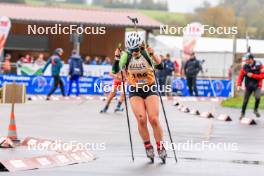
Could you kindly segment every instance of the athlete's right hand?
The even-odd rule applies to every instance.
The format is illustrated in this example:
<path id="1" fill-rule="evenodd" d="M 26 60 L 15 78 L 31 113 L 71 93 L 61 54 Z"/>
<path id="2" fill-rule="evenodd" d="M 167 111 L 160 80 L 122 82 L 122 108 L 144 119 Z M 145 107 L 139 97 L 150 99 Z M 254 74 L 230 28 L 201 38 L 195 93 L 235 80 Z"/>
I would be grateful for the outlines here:
<path id="1" fill-rule="evenodd" d="M 118 80 L 122 80 L 122 79 L 121 75 L 116 75 L 116 79 Z"/>
<path id="2" fill-rule="evenodd" d="M 241 90 L 241 86 L 237 86 L 237 91 L 240 91 Z"/>

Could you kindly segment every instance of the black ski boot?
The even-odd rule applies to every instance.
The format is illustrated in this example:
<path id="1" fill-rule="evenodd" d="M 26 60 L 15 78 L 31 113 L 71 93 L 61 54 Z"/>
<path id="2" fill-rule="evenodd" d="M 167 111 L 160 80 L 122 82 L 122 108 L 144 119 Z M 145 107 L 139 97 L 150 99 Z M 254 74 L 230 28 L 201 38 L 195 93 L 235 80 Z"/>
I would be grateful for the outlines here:
<path id="1" fill-rule="evenodd" d="M 257 118 L 261 117 L 260 112 L 259 114 L 258 110 L 254 110 L 254 115 L 255 113 L 256 117 L 259 117 Z"/>
<path id="2" fill-rule="evenodd" d="M 106 107 L 99 112 L 101 113 L 106 113 L 108 109 L 109 106 L 104 106 Z"/>
<path id="3" fill-rule="evenodd" d="M 121 112 L 125 109 L 121 108 L 122 102 L 119 101 L 114 111 L 115 112 Z"/>
<path id="4" fill-rule="evenodd" d="M 118 107 L 116 107 L 114 111 L 115 112 L 123 112 L 124 110 L 124 108 Z"/>
<path id="5" fill-rule="evenodd" d="M 155 156 L 153 147 L 148 147 L 150 148 L 146 148 L 146 154 L 149 159 L 150 159 L 151 163 L 154 163 L 154 158 Z"/>
<path id="6" fill-rule="evenodd" d="M 167 164 L 166 163 L 167 154 L 165 148 L 164 147 L 160 150 L 158 150 L 158 154 L 160 159 L 161 159 L 163 164 Z"/>
<path id="7" fill-rule="evenodd" d="M 242 120 L 245 116 L 245 114 L 243 113 L 241 113 L 239 120 Z"/>

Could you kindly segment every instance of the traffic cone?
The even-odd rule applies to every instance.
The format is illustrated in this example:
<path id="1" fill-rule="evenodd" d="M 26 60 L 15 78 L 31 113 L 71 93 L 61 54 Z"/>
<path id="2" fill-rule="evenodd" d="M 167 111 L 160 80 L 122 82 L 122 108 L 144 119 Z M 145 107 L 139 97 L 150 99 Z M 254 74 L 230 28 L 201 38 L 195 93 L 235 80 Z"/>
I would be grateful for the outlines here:
<path id="1" fill-rule="evenodd" d="M 10 122 L 8 130 L 8 135 L 7 137 L 11 139 L 13 141 L 18 141 L 17 134 L 16 126 L 15 121 L 15 117 L 14 112 L 11 112 Z"/>

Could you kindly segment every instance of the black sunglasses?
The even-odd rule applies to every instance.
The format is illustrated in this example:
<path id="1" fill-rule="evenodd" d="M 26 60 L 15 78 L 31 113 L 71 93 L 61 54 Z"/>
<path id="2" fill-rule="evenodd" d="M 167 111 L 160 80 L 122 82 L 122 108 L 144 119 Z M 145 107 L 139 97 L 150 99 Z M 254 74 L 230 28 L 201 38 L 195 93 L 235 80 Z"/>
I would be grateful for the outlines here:
<path id="1" fill-rule="evenodd" d="M 139 52 L 140 50 L 140 48 L 136 48 L 134 49 L 130 49 L 131 54 L 132 53 L 135 52 Z"/>

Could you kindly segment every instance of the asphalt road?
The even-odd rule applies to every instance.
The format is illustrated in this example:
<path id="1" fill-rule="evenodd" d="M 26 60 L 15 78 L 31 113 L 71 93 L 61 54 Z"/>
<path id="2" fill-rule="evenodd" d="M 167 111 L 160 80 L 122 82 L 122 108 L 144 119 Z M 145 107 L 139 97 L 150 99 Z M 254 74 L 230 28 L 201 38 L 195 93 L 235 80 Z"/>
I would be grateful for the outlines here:
<path id="1" fill-rule="evenodd" d="M 202 111 L 208 111 L 212 110 L 216 113 L 227 113 L 233 118 L 233 122 L 224 122 L 213 119 L 213 120 L 206 119 L 180 112 L 173 105 L 172 101 L 165 101 L 165 106 L 173 138 L 178 148 L 177 154 L 179 162 L 175 164 L 172 151 L 168 151 L 169 157 L 166 165 L 161 165 L 158 157 L 155 161 L 155 164 L 149 164 L 145 156 L 145 152 L 137 131 L 135 120 L 132 113 L 130 112 L 135 158 L 135 163 L 131 161 L 130 149 L 128 135 L 127 125 L 125 113 L 113 113 L 113 109 L 117 101 L 114 101 L 108 113 L 103 115 L 98 113 L 103 104 L 101 100 L 90 100 L 80 105 L 80 101 L 49 101 L 40 100 L 28 102 L 23 105 L 16 105 L 15 112 L 19 138 L 23 138 L 27 136 L 49 139 L 60 139 L 64 141 L 77 141 L 83 143 L 89 143 L 95 145 L 105 145 L 105 150 L 99 149 L 92 151 L 98 159 L 90 163 L 59 167 L 11 173 L 5 172 L 0 172 L 0 176 L 56 176 L 60 175 L 67 176 L 82 176 L 91 175 L 95 176 L 104 175 L 147 175 L 154 176 L 159 175 L 205 176 L 209 175 L 238 176 L 249 175 L 262 176 L 264 171 L 264 147 L 263 118 L 258 120 L 258 125 L 254 126 L 243 125 L 238 122 L 239 110 L 219 107 L 218 103 L 209 101 L 201 102 L 194 102 L 190 101 L 182 103 L 192 108 L 196 108 Z M 0 136 L 5 136 L 7 132 L 6 130 L 9 122 L 10 109 L 10 105 L 0 105 Z M 232 149 L 228 148 L 227 152 L 224 148 L 216 149 L 191 149 L 182 148 L 183 144 L 200 144 L 207 140 L 207 144 L 213 146 L 220 144 L 227 145 L 234 145 Z M 18 155 L 14 155 L 0 151 L 1 158 L 14 158 Z M 164 121 L 163 115 L 160 116 L 165 133 L 165 140 L 169 140 Z M 254 116 L 249 109 L 248 116 Z M 20 155 L 28 155 L 21 150 Z M 262 116 L 264 117 L 263 111 L 261 111 Z"/>

